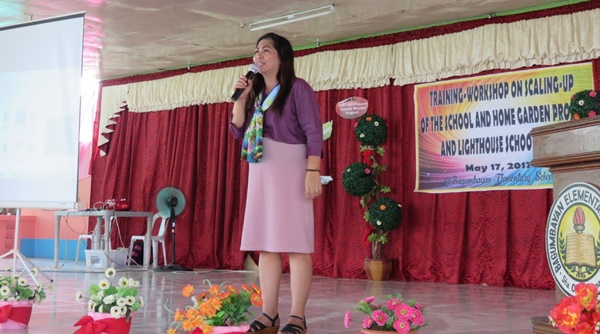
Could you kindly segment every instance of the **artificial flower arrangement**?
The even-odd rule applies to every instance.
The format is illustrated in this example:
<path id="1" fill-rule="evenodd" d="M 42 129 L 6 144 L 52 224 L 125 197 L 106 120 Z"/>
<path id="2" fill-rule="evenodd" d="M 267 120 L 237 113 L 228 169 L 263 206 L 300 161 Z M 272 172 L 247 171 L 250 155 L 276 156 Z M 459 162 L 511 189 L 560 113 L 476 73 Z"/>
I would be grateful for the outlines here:
<path id="1" fill-rule="evenodd" d="M 342 175 L 342 183 L 346 191 L 352 195 L 360 197 L 360 206 L 365 209 L 364 218 L 368 225 L 365 240 L 371 247 L 371 258 L 376 259 L 382 258 L 381 247 L 388 242 L 388 233 L 398 227 L 402 220 L 402 210 L 401 205 L 390 198 L 382 195 L 391 191 L 390 187 L 383 185 L 378 178 L 379 174 L 387 170 L 386 166 L 382 165 L 377 161 L 376 156 L 383 157 L 385 150 L 381 145 L 387 136 L 387 126 L 385 121 L 379 116 L 372 114 L 364 114 L 355 124 L 355 137 L 361 143 L 360 150 L 364 161 L 353 163 L 346 167 Z"/>
<path id="2" fill-rule="evenodd" d="M 424 320 L 425 308 L 412 299 L 405 302 L 400 294 L 394 295 L 387 295 L 385 303 L 380 305 L 374 304 L 375 297 L 371 296 L 360 301 L 354 309 L 367 315 L 362 322 L 362 328 L 371 330 L 386 331 L 401 333 L 407 333 L 412 330 L 417 330 L 428 325 Z M 351 313 L 347 310 L 344 320 L 344 326 L 348 329 L 351 319 Z"/>
<path id="3" fill-rule="evenodd" d="M 581 282 L 575 286 L 575 295 L 571 296 L 563 297 L 559 303 L 550 311 L 549 319 L 551 324 L 563 333 L 592 334 L 600 333 L 600 303 L 598 300 L 598 288 L 593 284 Z"/>
<path id="4" fill-rule="evenodd" d="M 6 269 L 7 272 L 13 272 L 5 276 L 0 276 L 0 330 L 25 329 L 27 328 L 31 317 L 33 304 L 42 302 L 46 297 L 46 289 L 43 285 L 33 286 L 28 283 L 27 279 L 15 274 L 14 269 Z M 34 274 L 34 280 L 38 273 L 37 267 L 33 267 L 30 273 Z M 53 285 L 49 284 L 46 288 L 51 289 Z"/>
<path id="5" fill-rule="evenodd" d="M 583 118 L 594 117 L 600 112 L 600 91 L 594 90 L 583 90 L 574 94 L 571 99 L 569 110 L 574 120 L 578 120 Z"/>
<path id="6" fill-rule="evenodd" d="M 182 294 L 184 297 L 191 298 L 193 304 L 183 309 L 177 309 L 174 313 L 174 320 L 167 332 L 169 334 L 177 333 L 178 329 L 182 329 L 186 332 L 192 332 L 200 334 L 211 334 L 217 326 L 238 326 L 249 321 L 248 316 L 253 315 L 248 309 L 253 305 L 258 307 L 262 306 L 261 290 L 255 284 L 247 285 L 243 283 L 239 289 L 230 284 L 213 285 L 207 279 L 202 282 L 208 285 L 208 289 L 198 294 L 194 294 L 195 290 L 194 286 L 190 285 L 186 285 L 183 289 Z"/>
<path id="7" fill-rule="evenodd" d="M 98 284 L 93 284 L 89 287 L 89 291 L 88 311 L 102 313 L 110 314 L 112 318 L 117 319 L 125 318 L 126 321 L 129 322 L 133 312 L 136 312 L 139 308 L 144 306 L 144 302 L 142 296 L 138 297 L 138 292 L 137 290 L 140 286 L 140 282 L 130 278 L 122 277 L 118 280 L 118 286 L 112 285 L 111 281 L 115 279 L 116 271 L 113 267 L 106 269 L 105 274 L 106 278 L 100 280 Z M 76 300 L 80 302 L 83 298 L 83 293 L 79 291 L 76 295 Z"/>
<path id="8" fill-rule="evenodd" d="M 0 301 L 7 302 L 32 300 L 36 303 L 42 302 L 46 297 L 45 287 L 42 285 L 35 287 L 30 285 L 25 278 L 15 275 L 9 275 L 5 276 L 0 276 Z M 37 276 L 38 272 L 37 267 L 33 267 L 33 274 Z M 7 273 L 13 270 L 11 269 L 6 269 Z M 47 288 L 51 288 L 50 284 Z"/>

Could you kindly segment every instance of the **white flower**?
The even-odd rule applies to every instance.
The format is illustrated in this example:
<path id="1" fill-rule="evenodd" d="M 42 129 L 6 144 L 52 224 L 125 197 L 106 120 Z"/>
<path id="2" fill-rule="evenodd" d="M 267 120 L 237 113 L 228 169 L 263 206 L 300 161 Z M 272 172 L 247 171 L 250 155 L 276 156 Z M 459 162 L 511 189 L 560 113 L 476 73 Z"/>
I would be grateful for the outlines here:
<path id="1" fill-rule="evenodd" d="M 128 286 L 132 287 L 137 288 L 141 286 L 140 282 L 135 280 L 131 278 L 129 279 L 128 280 Z"/>
<path id="2" fill-rule="evenodd" d="M 375 121 L 374 124 L 376 126 L 380 125 L 379 124 L 379 122 Z"/>
<path id="3" fill-rule="evenodd" d="M 40 303 L 42 300 L 40 295 L 39 294 L 35 294 L 34 296 L 34 300 L 36 303 Z"/>
<path id="4" fill-rule="evenodd" d="M 117 305 L 119 306 L 123 306 L 127 305 L 127 299 L 122 297 L 117 299 Z"/>
<path id="5" fill-rule="evenodd" d="M 25 278 L 19 278 L 18 281 L 19 286 L 26 286 L 27 284 L 27 282 Z"/>
<path id="6" fill-rule="evenodd" d="M 132 306 L 135 302 L 136 301 L 135 297 L 131 296 L 128 296 L 126 297 L 127 305 Z"/>
<path id="7" fill-rule="evenodd" d="M 376 224 L 379 226 L 382 225 L 382 222 L 378 220 L 377 220 Z"/>
<path id="8" fill-rule="evenodd" d="M 115 295 L 109 295 L 105 297 L 104 296 L 103 303 L 106 304 L 113 304 L 115 301 Z"/>
<path id="9" fill-rule="evenodd" d="M 121 314 L 124 316 L 128 315 L 127 314 L 128 308 L 125 306 L 121 306 L 120 309 Z"/>
<path id="10" fill-rule="evenodd" d="M 582 106 L 586 103 L 585 102 L 584 100 L 580 100 L 579 102 L 578 100 L 578 104 L 581 106 Z"/>
<path id="11" fill-rule="evenodd" d="M 1 285 L 4 286 L 8 286 L 9 284 L 9 282 L 7 281 L 1 281 Z"/>
<path id="12" fill-rule="evenodd" d="M 139 297 L 140 307 L 144 307 L 144 301 L 143 297 L 139 296 L 141 297 Z"/>
<path id="13" fill-rule="evenodd" d="M 90 300 L 88 303 L 88 311 L 93 312 L 94 310 L 95 305 L 94 301 Z"/>
<path id="14" fill-rule="evenodd" d="M 35 277 L 36 276 L 37 276 L 39 272 L 39 269 L 37 267 L 33 267 L 33 269 L 32 269 Z"/>
<path id="15" fill-rule="evenodd" d="M 115 276 L 116 272 L 116 271 L 113 267 L 109 267 L 111 268 L 106 269 L 105 274 L 106 277 L 111 278 Z"/>
<path id="16" fill-rule="evenodd" d="M 0 295 L 2 295 L 4 297 L 8 297 L 11 293 L 11 291 L 9 287 L 7 286 L 4 286 L 0 287 Z"/>
<path id="17" fill-rule="evenodd" d="M 119 281 L 119 286 L 122 287 L 128 287 L 128 279 L 126 277 L 122 277 Z"/>
<path id="18" fill-rule="evenodd" d="M 102 279 L 99 283 L 98 285 L 100 289 L 105 290 L 109 288 L 110 286 L 110 284 L 108 280 L 106 279 Z"/>
<path id="19" fill-rule="evenodd" d="M 117 306 L 113 306 L 110 311 L 112 316 L 117 319 L 122 317 L 122 315 L 121 308 Z"/>
<path id="20" fill-rule="evenodd" d="M 81 292 L 77 292 L 76 297 L 76 301 L 80 301 L 83 297 L 83 294 Z"/>

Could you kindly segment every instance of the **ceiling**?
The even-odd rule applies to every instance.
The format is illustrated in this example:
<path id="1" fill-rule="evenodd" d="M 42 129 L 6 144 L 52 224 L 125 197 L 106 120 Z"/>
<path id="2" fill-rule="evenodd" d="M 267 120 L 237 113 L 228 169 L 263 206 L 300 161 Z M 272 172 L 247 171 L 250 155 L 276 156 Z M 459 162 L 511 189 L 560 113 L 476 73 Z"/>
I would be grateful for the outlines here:
<path id="1" fill-rule="evenodd" d="M 535 6 L 569 4 L 582 1 L 538 0 L 293 0 L 85 0 L 0 0 L 0 26 L 64 15 L 85 11 L 84 52 L 84 70 L 100 80 L 209 63 L 222 60 L 239 58 L 251 55 L 258 37 L 267 32 L 273 31 L 287 37 L 295 48 L 313 47 L 331 42 L 461 20 L 514 10 L 530 9 Z M 335 4 L 335 10 L 333 14 L 263 30 L 251 32 L 248 28 L 249 23 L 331 4 Z"/>

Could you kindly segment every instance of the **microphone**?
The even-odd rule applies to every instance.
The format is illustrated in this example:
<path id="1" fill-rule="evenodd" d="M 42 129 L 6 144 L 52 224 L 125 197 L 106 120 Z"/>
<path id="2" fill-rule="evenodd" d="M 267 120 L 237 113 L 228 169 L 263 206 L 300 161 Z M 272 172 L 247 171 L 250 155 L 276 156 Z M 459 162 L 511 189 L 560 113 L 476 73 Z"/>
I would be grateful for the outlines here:
<path id="1" fill-rule="evenodd" d="M 254 64 L 250 64 L 249 70 L 245 76 L 250 81 L 259 70 L 258 66 Z M 237 88 L 231 98 L 231 99 L 234 103 L 239 97 L 244 90 L 243 88 Z"/>

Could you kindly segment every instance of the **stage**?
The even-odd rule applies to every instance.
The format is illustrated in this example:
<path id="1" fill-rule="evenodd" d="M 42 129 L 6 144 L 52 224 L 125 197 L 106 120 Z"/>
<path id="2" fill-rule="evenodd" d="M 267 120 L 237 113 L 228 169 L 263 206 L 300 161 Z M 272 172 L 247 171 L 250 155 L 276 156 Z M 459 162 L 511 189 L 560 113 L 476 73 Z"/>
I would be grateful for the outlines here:
<path id="1" fill-rule="evenodd" d="M 513 288 L 492 287 L 484 285 L 463 285 L 390 281 L 382 282 L 373 282 L 365 280 L 314 277 L 313 288 L 307 307 L 308 333 L 317 334 L 359 334 L 363 315 L 353 311 L 350 328 L 344 329 L 344 312 L 352 309 L 361 298 L 375 296 L 380 301 L 385 295 L 399 292 L 406 298 L 414 298 L 426 308 L 425 319 L 430 325 L 420 330 L 418 334 L 440 333 L 447 334 L 532 333 L 532 317 L 545 317 L 555 303 L 554 291 Z M 146 304 L 133 318 L 131 334 L 165 333 L 173 318 L 166 309 L 165 305 L 172 309 L 183 308 L 190 304 L 190 300 L 181 296 L 181 289 L 187 284 L 192 284 L 199 288 L 205 278 L 214 284 L 229 282 L 238 286 L 242 283 L 258 283 L 258 274 L 254 271 L 197 270 L 190 272 L 157 272 L 134 269 L 117 269 L 116 279 L 124 275 L 140 281 L 142 285 L 139 291 Z M 32 262 L 54 280 L 54 290 L 47 292 L 47 299 L 40 304 L 35 304 L 28 331 L 15 330 L 10 333 L 49 334 L 73 333 L 77 328 L 72 326 L 87 312 L 87 298 L 77 303 L 76 292 L 83 292 L 85 296 L 89 285 L 105 278 L 103 269 L 86 270 L 85 263 L 81 262 L 76 266 L 73 261 L 61 262 L 58 269 L 53 268 L 53 260 L 33 258 Z M 284 275 L 281 283 L 280 316 L 285 320 L 291 308 L 289 275 Z M 12 259 L 2 259 L 0 267 L 7 268 L 12 266 Z M 48 283 L 43 276 L 38 276 L 39 282 Z M 253 309 L 255 314 L 260 313 L 258 309 Z M 30 278 L 25 272 L 22 277 Z"/>

